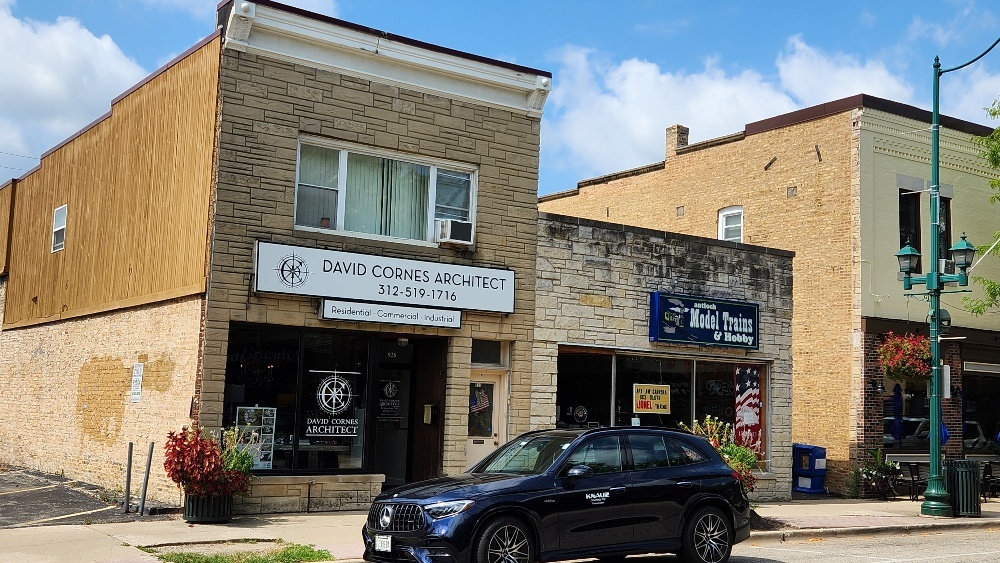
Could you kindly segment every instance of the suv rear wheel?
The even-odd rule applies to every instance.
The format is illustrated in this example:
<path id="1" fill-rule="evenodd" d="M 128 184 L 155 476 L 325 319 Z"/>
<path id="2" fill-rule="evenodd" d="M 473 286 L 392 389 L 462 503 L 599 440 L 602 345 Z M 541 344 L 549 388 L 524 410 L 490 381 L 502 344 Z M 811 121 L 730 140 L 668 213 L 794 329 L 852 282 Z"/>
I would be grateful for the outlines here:
<path id="1" fill-rule="evenodd" d="M 713 507 L 706 507 L 696 511 L 685 527 L 682 538 L 682 549 L 679 555 L 681 560 L 686 563 L 725 563 L 729 558 L 731 552 L 733 532 L 729 521 L 721 511 Z"/>
<path id="2" fill-rule="evenodd" d="M 527 528 L 520 520 L 510 517 L 500 517 L 490 522 L 480 536 L 475 548 L 476 563 L 531 563 L 533 551 L 532 536 Z"/>

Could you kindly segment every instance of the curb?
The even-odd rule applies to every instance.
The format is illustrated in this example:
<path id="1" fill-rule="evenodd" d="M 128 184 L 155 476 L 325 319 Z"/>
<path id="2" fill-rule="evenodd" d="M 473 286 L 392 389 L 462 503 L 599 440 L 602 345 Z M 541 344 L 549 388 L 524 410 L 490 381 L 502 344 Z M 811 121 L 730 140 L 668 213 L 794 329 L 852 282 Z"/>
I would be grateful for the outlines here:
<path id="1" fill-rule="evenodd" d="M 958 522 L 945 522 L 937 524 L 912 524 L 857 527 L 794 529 L 771 531 L 752 532 L 748 541 L 756 540 L 775 541 L 783 542 L 791 539 L 802 538 L 837 537 L 844 537 L 862 535 L 875 535 L 923 532 L 939 530 L 975 529 L 1000 526 L 1000 520 L 992 519 Z"/>

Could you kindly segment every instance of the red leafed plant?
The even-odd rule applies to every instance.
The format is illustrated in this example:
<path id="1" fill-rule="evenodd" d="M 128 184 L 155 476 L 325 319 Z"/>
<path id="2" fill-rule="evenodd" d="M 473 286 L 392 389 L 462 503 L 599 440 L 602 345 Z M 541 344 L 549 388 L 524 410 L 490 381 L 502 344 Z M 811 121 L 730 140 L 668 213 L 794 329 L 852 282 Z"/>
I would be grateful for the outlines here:
<path id="1" fill-rule="evenodd" d="M 169 478 L 177 484 L 188 496 L 222 496 L 236 494 L 244 494 L 250 491 L 250 475 L 247 469 L 232 468 L 223 450 L 215 439 L 207 435 L 199 428 L 193 429 L 184 426 L 180 432 L 169 432 L 165 447 L 165 458 L 164 467 Z"/>
<path id="2" fill-rule="evenodd" d="M 927 380 L 931 374 L 931 361 L 930 342 L 927 337 L 913 334 L 897 335 L 890 331 L 885 335 L 883 343 L 877 347 L 878 363 L 887 377 L 894 380 Z"/>

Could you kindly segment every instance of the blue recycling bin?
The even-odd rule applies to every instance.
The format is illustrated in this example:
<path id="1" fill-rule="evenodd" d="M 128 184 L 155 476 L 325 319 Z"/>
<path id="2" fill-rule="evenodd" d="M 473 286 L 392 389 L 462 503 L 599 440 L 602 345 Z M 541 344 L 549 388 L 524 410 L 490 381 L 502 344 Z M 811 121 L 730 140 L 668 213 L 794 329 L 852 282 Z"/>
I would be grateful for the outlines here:
<path id="1" fill-rule="evenodd" d="M 794 491 L 815 494 L 821 494 L 826 492 L 825 484 L 826 470 L 826 453 L 825 448 L 806 444 L 793 444 L 793 463 L 792 474 Z"/>

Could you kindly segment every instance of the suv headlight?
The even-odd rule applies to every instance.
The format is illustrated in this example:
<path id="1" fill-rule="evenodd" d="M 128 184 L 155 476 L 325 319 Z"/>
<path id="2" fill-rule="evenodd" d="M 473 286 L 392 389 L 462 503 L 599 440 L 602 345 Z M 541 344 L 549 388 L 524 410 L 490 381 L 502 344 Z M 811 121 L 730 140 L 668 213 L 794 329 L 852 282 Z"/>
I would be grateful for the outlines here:
<path id="1" fill-rule="evenodd" d="M 438 519 L 455 515 L 464 511 L 473 505 L 474 501 L 470 500 L 460 500 L 456 501 L 451 501 L 436 503 L 424 506 L 424 511 L 433 519 Z"/>

